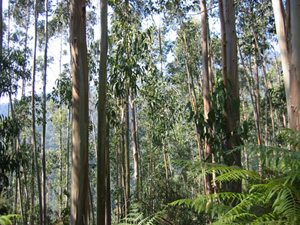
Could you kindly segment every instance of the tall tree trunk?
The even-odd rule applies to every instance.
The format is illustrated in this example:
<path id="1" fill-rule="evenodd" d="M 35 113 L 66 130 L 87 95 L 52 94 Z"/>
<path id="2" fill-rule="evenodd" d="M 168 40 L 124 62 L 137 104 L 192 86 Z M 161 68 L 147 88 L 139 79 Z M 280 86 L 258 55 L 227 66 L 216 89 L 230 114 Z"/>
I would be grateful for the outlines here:
<path id="1" fill-rule="evenodd" d="M 67 127 L 67 146 L 66 163 L 66 190 L 68 194 L 69 192 L 69 183 L 70 165 L 70 133 L 70 126 L 71 112 L 70 108 L 68 108 L 68 112 Z M 69 198 L 66 194 L 65 204 L 65 208 L 67 208 L 69 205 Z"/>
<path id="2" fill-rule="evenodd" d="M 70 29 L 72 69 L 72 89 L 73 111 L 72 134 L 72 144 L 73 148 L 72 157 L 73 162 L 72 166 L 71 189 L 71 225 L 81 225 L 88 224 L 88 208 L 89 204 L 88 191 L 89 182 L 88 175 L 88 128 L 89 124 L 88 111 L 88 69 L 87 58 L 86 35 L 86 0 L 71 0 L 71 14 Z"/>
<path id="3" fill-rule="evenodd" d="M 63 216 L 62 215 L 63 201 L 63 154 L 62 137 L 62 111 L 61 96 L 59 96 L 59 133 L 59 184 L 60 182 L 59 189 L 59 217 Z"/>
<path id="4" fill-rule="evenodd" d="M 101 32 L 100 55 L 100 64 L 98 98 L 98 146 L 97 161 L 98 159 L 97 168 L 97 225 L 105 225 L 105 212 L 106 194 L 106 164 L 105 160 L 106 144 L 106 129 L 107 125 L 106 116 L 106 101 L 107 79 L 107 50 L 108 46 L 107 35 L 107 0 L 101 0 L 100 10 L 101 18 Z"/>
<path id="5" fill-rule="evenodd" d="M 222 71 L 224 82 L 225 87 L 227 91 L 228 95 L 225 101 L 226 146 L 227 151 L 232 150 L 240 144 L 240 138 L 237 131 L 239 125 L 240 117 L 240 112 L 239 107 L 240 103 L 239 98 L 239 80 L 237 66 L 237 41 L 235 23 L 235 19 L 234 0 L 219 0 L 219 8 L 221 24 L 222 46 Z M 239 149 L 235 151 L 230 153 L 231 154 L 224 155 L 225 163 L 231 166 L 241 166 L 241 153 Z M 239 181 L 229 183 L 227 190 L 233 192 L 241 192 L 241 182 Z"/>
<path id="6" fill-rule="evenodd" d="M 135 190 L 135 197 L 138 202 L 139 198 L 139 158 L 137 140 L 137 133 L 135 108 L 134 99 L 134 94 L 132 88 L 130 88 L 130 101 L 131 115 L 131 119 L 132 137 L 132 146 L 133 154 L 134 166 L 134 170 Z"/>
<path id="7" fill-rule="evenodd" d="M 42 136 L 42 172 L 43 170 L 42 177 L 42 191 L 43 205 L 43 209 L 44 225 L 46 225 L 47 221 L 46 219 L 47 217 L 46 196 L 46 153 L 45 149 L 46 125 L 46 88 L 47 68 L 47 58 L 48 38 L 48 0 L 45 0 L 45 32 L 44 30 L 45 35 L 45 39 L 44 60 L 44 66 L 43 87 L 43 115 Z"/>
<path id="8" fill-rule="evenodd" d="M 206 6 L 206 0 L 202 0 L 200 1 L 201 13 L 201 17 L 202 31 L 201 38 L 202 58 L 202 62 L 203 84 L 202 89 L 203 87 L 203 92 L 204 114 L 204 119 L 207 123 L 209 113 L 211 110 L 210 93 L 210 80 L 209 73 L 208 50 L 208 39 L 207 41 L 208 33 L 208 20 Z M 205 139 L 205 156 L 204 158 L 205 162 L 210 163 L 212 162 L 212 147 L 207 137 Z M 207 174 L 205 177 L 205 194 L 212 194 L 213 192 L 212 181 L 212 174 Z M 206 131 L 211 134 L 212 128 L 210 128 Z"/>
<path id="9" fill-rule="evenodd" d="M 259 80 L 258 69 L 257 59 L 258 45 L 257 47 L 255 43 L 253 47 L 254 49 L 253 59 L 254 61 L 254 87 L 255 105 L 255 110 L 257 115 L 256 118 L 257 136 L 258 145 L 260 146 L 262 145 L 261 132 L 261 124 L 260 119 L 261 115 L 260 98 Z"/>
<path id="10" fill-rule="evenodd" d="M 35 171 L 35 163 L 34 152 L 32 152 L 31 157 L 32 157 L 31 164 L 31 179 L 30 196 L 31 200 L 30 209 L 30 219 L 29 217 L 30 224 L 35 224 L 35 216 L 34 212 L 35 198 L 35 179 L 34 175 Z"/>
<path id="11" fill-rule="evenodd" d="M 105 154 L 106 172 L 106 196 L 105 215 L 105 225 L 111 225 L 111 201 L 110 182 L 110 153 L 109 144 L 110 130 L 109 123 L 107 123 L 106 132 L 106 150 Z"/>
<path id="12" fill-rule="evenodd" d="M 35 85 L 36 65 L 36 61 L 37 41 L 37 27 L 38 17 L 37 0 L 34 0 L 34 15 L 35 19 L 34 26 L 34 43 L 33 60 L 32 81 L 32 94 L 31 98 L 32 112 L 32 143 L 34 156 L 36 173 L 37 179 L 39 202 L 39 213 L 40 221 L 39 219 L 40 224 L 44 224 L 43 209 L 42 211 L 43 206 L 41 188 L 41 182 L 39 165 L 38 160 L 38 156 L 36 138 L 35 116 Z"/>
<path id="13" fill-rule="evenodd" d="M 124 101 L 122 98 L 121 103 L 121 129 L 121 161 L 121 177 L 122 195 L 122 208 L 121 206 L 122 212 L 122 217 L 126 215 L 127 211 L 126 210 L 125 204 L 126 198 L 126 187 L 125 189 L 126 183 L 126 177 L 125 158 L 125 135 L 124 131 L 125 123 L 125 110 Z M 124 204 L 124 208 L 123 206 Z"/>
<path id="14" fill-rule="evenodd" d="M 299 119 L 300 95 L 300 44 L 299 40 L 300 30 L 299 21 L 298 19 L 300 11 L 300 6 L 298 0 L 287 0 L 285 9 L 284 9 L 282 0 L 272 0 L 275 18 L 276 30 L 277 35 L 280 49 L 283 72 L 284 77 L 285 89 L 287 101 L 287 105 L 289 128 L 293 130 L 300 130 Z"/>
<path id="15" fill-rule="evenodd" d="M 130 203 L 130 167 L 129 154 L 130 152 L 129 135 L 129 94 L 128 92 L 125 97 L 125 214 L 127 215 L 129 211 Z"/>
<path id="16" fill-rule="evenodd" d="M 260 149 L 262 146 L 261 127 L 261 112 L 260 97 L 259 78 L 258 71 L 257 54 L 259 50 L 257 41 L 253 46 L 254 52 L 253 56 L 254 62 L 254 81 L 255 105 L 256 117 L 257 137 L 258 145 Z M 263 176 L 262 161 L 261 151 L 258 152 L 259 164 L 259 173 L 261 177 Z M 254 36 L 255 36 L 254 30 L 253 32 Z"/>
<path id="17" fill-rule="evenodd" d="M 27 57 L 28 53 L 27 55 L 28 38 L 28 33 L 30 22 L 30 7 L 28 4 L 27 9 L 27 15 L 26 26 L 25 39 L 24 43 L 25 57 L 24 61 L 25 63 L 24 62 L 22 70 L 25 74 L 26 67 L 27 65 L 26 61 L 27 63 Z M 22 97 L 25 97 L 26 85 L 26 79 L 23 79 L 22 82 Z M 29 0 L 27 0 L 27 5 L 29 2 Z"/>
<path id="18" fill-rule="evenodd" d="M 193 77 L 191 73 L 190 74 L 189 63 L 190 55 L 189 55 L 185 32 L 183 34 L 183 42 L 184 51 L 186 55 L 185 60 L 185 64 L 188 81 L 188 88 L 192 109 L 194 116 L 197 114 L 197 101 L 195 91 L 193 84 Z M 202 160 L 202 151 L 200 137 L 197 128 L 197 118 L 194 118 L 195 130 L 197 143 L 198 148 L 198 152 L 200 161 Z"/>
<path id="19" fill-rule="evenodd" d="M 62 215 L 63 199 L 63 155 L 62 136 L 62 101 L 61 99 L 62 97 L 59 93 L 59 109 L 58 107 L 59 115 L 59 135 L 58 139 L 59 151 L 59 184 L 60 182 L 59 189 L 59 215 L 60 219 Z M 63 34 L 62 30 L 59 31 L 61 32 L 60 39 L 60 46 L 59 65 L 59 76 L 61 76 L 62 66 L 62 55 L 63 53 L 62 48 L 63 38 Z M 61 89 L 61 83 L 59 80 L 58 85 L 60 91 Z"/>

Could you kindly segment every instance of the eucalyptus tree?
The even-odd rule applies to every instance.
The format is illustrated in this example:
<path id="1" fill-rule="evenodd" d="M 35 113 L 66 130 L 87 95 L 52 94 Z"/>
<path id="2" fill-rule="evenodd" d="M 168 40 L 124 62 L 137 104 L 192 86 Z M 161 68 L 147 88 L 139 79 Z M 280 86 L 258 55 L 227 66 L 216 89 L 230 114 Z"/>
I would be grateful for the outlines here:
<path id="1" fill-rule="evenodd" d="M 101 225 L 108 224 L 107 221 L 109 221 L 107 211 L 112 209 L 106 209 L 109 205 L 107 199 L 107 188 L 108 184 L 107 175 L 108 177 L 107 170 L 111 169 L 107 167 L 109 159 L 110 158 L 106 158 L 107 144 L 107 128 L 106 103 L 107 81 L 107 59 L 108 41 L 107 18 L 107 9 L 108 5 L 107 0 L 101 0 L 100 10 L 101 16 L 101 27 L 100 54 L 101 52 L 100 59 L 99 82 L 98 93 L 98 130 L 97 167 L 97 225 Z"/>
<path id="2" fill-rule="evenodd" d="M 272 0 L 272 3 L 275 17 L 276 29 L 277 36 L 280 49 L 283 72 L 285 87 L 288 114 L 289 128 L 293 130 L 300 130 L 299 121 L 299 113 L 300 97 L 299 93 L 300 89 L 300 78 L 299 71 L 300 59 L 299 42 L 298 38 L 300 33 L 299 24 L 297 17 L 300 9 L 299 6 L 299 2 L 296 0 L 287 0 L 284 8 L 283 0 Z"/>
<path id="3" fill-rule="evenodd" d="M 202 61 L 203 87 L 202 85 L 203 92 L 204 114 L 204 118 L 205 122 L 207 122 L 209 114 L 211 110 L 210 93 L 210 80 L 211 80 L 209 72 L 208 45 L 208 37 L 209 33 L 208 24 L 208 17 L 207 13 L 206 2 L 205 0 L 201 0 L 200 5 L 201 3 L 201 20 L 202 28 L 201 39 Z M 212 147 L 209 141 L 208 137 L 206 137 L 205 140 L 205 156 L 204 160 L 209 163 L 210 162 L 212 162 Z M 209 174 L 205 177 L 205 194 L 209 194 L 213 193 L 212 182 L 212 176 L 213 175 Z M 212 128 L 209 128 L 208 132 L 212 132 Z"/>
<path id="4" fill-rule="evenodd" d="M 226 150 L 229 151 L 235 148 L 240 145 L 240 139 L 239 135 L 237 131 L 240 124 L 240 117 L 239 80 L 237 64 L 237 40 L 235 22 L 235 16 L 234 1 L 230 0 L 226 1 L 219 0 L 219 9 L 221 26 L 222 46 L 222 73 L 224 81 L 224 85 L 227 92 L 227 95 L 225 101 L 225 116 L 226 138 Z M 224 160 L 227 165 L 241 166 L 241 153 L 239 149 L 228 154 L 224 155 Z M 237 181 L 229 184 L 228 190 L 234 192 L 241 192 L 241 181 Z"/>
<path id="5" fill-rule="evenodd" d="M 48 55 L 48 0 L 45 0 L 44 5 L 45 3 L 45 32 L 44 30 L 45 38 L 44 59 L 44 66 L 43 87 L 43 115 L 42 136 L 42 170 L 43 168 L 42 177 L 42 188 L 43 208 L 43 215 L 44 221 L 42 222 L 46 225 L 47 212 L 46 199 L 46 151 L 45 147 L 46 129 L 46 87 L 47 71 L 47 67 L 48 61 L 47 63 Z"/>
<path id="6" fill-rule="evenodd" d="M 89 150 L 88 141 L 88 128 L 89 124 L 88 111 L 88 95 L 89 91 L 88 78 L 87 49 L 86 42 L 86 0 L 71 0 L 71 7 L 70 35 L 71 49 L 72 71 L 72 94 L 73 110 L 72 133 L 72 144 L 73 148 L 72 157 L 73 162 L 72 165 L 71 188 L 71 224 L 88 224 L 88 195 L 89 191 L 88 189 L 89 185 L 88 172 L 88 154 Z"/>
<path id="7" fill-rule="evenodd" d="M 40 169 L 38 159 L 38 154 L 36 136 L 36 130 L 35 105 L 35 84 L 36 66 L 36 62 L 37 42 L 37 32 L 38 16 L 38 12 L 37 1 L 35 0 L 34 3 L 34 16 L 35 20 L 34 25 L 34 43 L 33 58 L 32 79 L 32 95 L 31 99 L 32 111 L 32 144 L 33 148 L 35 165 L 37 180 L 37 184 L 39 200 L 39 214 L 40 218 L 39 223 L 42 224 L 44 223 L 44 219 L 42 209 L 43 205 L 41 188 L 41 184 Z"/>
<path id="8" fill-rule="evenodd" d="M 140 18 L 140 13 L 135 7 L 134 2 L 132 5 L 127 1 L 116 1 L 114 5 L 115 13 L 113 14 L 110 58 L 111 72 L 110 81 L 116 98 L 120 99 L 121 105 L 121 121 L 120 125 L 121 137 L 121 149 L 120 153 L 125 157 L 121 157 L 122 171 L 122 184 L 123 196 L 125 207 L 125 214 L 127 214 L 130 203 L 130 185 L 131 175 L 130 171 L 131 167 L 130 156 L 130 131 L 132 136 L 134 174 L 135 199 L 139 199 L 139 195 L 140 191 L 139 187 L 139 157 L 137 139 L 137 124 L 135 115 L 129 111 L 135 112 L 136 108 L 135 109 L 134 98 L 138 95 L 137 90 L 139 79 L 142 78 L 144 68 L 146 64 L 143 60 L 145 59 L 147 52 L 147 31 L 143 32 L 141 26 Z M 130 102 L 133 103 L 130 111 Z M 131 118 L 131 130 L 130 127 L 130 116 Z"/>

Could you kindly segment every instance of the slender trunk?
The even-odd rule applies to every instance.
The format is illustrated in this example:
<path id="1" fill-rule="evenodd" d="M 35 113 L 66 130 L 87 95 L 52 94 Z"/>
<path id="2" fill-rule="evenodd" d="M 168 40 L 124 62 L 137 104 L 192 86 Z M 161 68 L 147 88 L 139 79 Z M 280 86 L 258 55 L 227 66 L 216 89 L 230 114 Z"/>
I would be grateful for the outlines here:
<path id="1" fill-rule="evenodd" d="M 125 99 L 126 99 L 125 102 L 125 208 L 126 214 L 128 214 L 130 205 L 130 166 L 129 155 L 130 151 L 129 136 L 129 97 L 127 92 Z"/>
<path id="2" fill-rule="evenodd" d="M 166 183 L 166 198 L 168 198 L 169 188 L 169 174 L 167 160 L 167 154 L 166 152 L 164 140 L 163 139 L 161 140 L 162 144 L 162 148 L 164 160 L 165 173 Z"/>
<path id="3" fill-rule="evenodd" d="M 110 130 L 109 123 L 107 123 L 106 132 L 106 152 L 105 156 L 106 168 L 106 196 L 105 215 L 105 225 L 111 225 L 111 201 L 110 182 L 110 157 L 109 140 Z"/>
<path id="4" fill-rule="evenodd" d="M 191 103 L 194 116 L 196 115 L 197 111 L 197 102 L 194 88 L 193 87 L 193 79 L 192 74 L 190 74 L 188 58 L 189 58 L 189 55 L 186 41 L 185 34 L 184 32 L 184 38 L 183 36 L 184 43 L 184 47 L 187 57 L 185 57 L 185 65 L 187 74 L 188 82 L 188 88 L 190 100 Z M 198 152 L 200 161 L 202 160 L 202 153 L 200 137 L 197 128 L 197 121 L 195 117 L 195 129 L 197 144 L 198 148 Z"/>
<path id="5" fill-rule="evenodd" d="M 66 192 L 69 193 L 70 191 L 69 185 L 70 171 L 70 138 L 71 140 L 70 133 L 70 126 L 71 112 L 70 108 L 68 108 L 68 112 L 67 127 L 67 146 L 66 163 Z M 65 208 L 68 208 L 69 204 L 69 198 L 66 194 L 65 204 Z"/>
<path id="6" fill-rule="evenodd" d="M 204 114 L 204 119 L 207 123 L 208 121 L 208 117 L 210 110 L 211 112 L 210 91 L 210 82 L 209 73 L 208 50 L 208 39 L 207 41 L 208 33 L 208 23 L 206 7 L 206 2 L 205 0 L 201 0 L 200 2 L 201 12 L 201 18 L 202 30 L 201 39 L 202 57 L 202 61 L 203 87 L 202 85 L 203 91 Z M 212 162 L 212 147 L 207 137 L 205 139 L 205 156 L 204 158 L 205 162 L 210 163 Z M 212 174 L 207 174 L 205 177 L 205 194 L 212 194 L 213 192 L 212 181 Z M 212 128 L 213 127 L 209 128 L 208 127 L 207 133 L 211 134 Z"/>
<path id="7" fill-rule="evenodd" d="M 278 63 L 277 56 L 274 46 L 273 49 L 272 47 L 273 51 L 275 63 L 277 76 L 279 84 L 281 83 L 281 75 Z"/>
<path id="8" fill-rule="evenodd" d="M 257 137 L 258 145 L 260 146 L 262 145 L 261 136 L 261 125 L 260 121 L 261 115 L 260 98 L 259 81 L 258 69 L 257 58 L 257 53 L 258 49 L 256 45 L 254 43 L 254 58 L 253 56 L 254 62 L 254 86 L 255 106 L 255 110 L 257 115 L 256 120 L 257 133 Z"/>
<path id="9" fill-rule="evenodd" d="M 269 139 L 270 141 L 268 129 L 269 129 L 268 117 L 269 115 L 269 106 L 270 108 L 271 120 L 273 120 L 273 108 L 271 99 L 269 94 L 268 91 L 269 88 L 272 88 L 272 86 L 271 82 L 268 82 L 267 73 L 267 65 L 266 60 L 265 51 L 263 51 L 263 71 L 265 87 L 266 103 L 266 110 L 265 114 L 266 118 L 265 138 L 265 142 L 266 146 L 269 146 Z M 274 140 L 275 136 L 275 127 L 273 127 L 274 124 L 272 123 L 272 140 Z"/>
<path id="10" fill-rule="evenodd" d="M 36 173 L 37 179 L 39 202 L 39 215 L 40 219 L 39 223 L 42 224 L 44 223 L 43 206 L 41 188 L 41 182 L 39 165 L 38 160 L 38 155 L 36 139 L 35 114 L 35 83 L 36 65 L 36 61 L 37 41 L 37 27 L 38 17 L 37 4 L 37 0 L 34 0 L 35 19 L 34 38 L 34 43 L 33 60 L 32 81 L 32 95 L 31 99 L 32 111 L 32 143 L 34 155 Z"/>
<path id="11" fill-rule="evenodd" d="M 255 110 L 257 115 L 256 118 L 257 135 L 257 139 L 259 148 L 263 147 L 262 146 L 261 129 L 261 120 L 260 122 L 261 114 L 260 96 L 259 81 L 258 69 L 257 58 L 257 52 L 259 51 L 258 44 L 254 44 L 253 46 L 254 52 L 253 56 L 254 62 L 254 78 L 255 88 L 254 86 L 255 94 Z M 261 177 L 263 176 L 262 161 L 261 151 L 258 152 L 259 164 L 259 173 Z M 255 37 L 255 34 L 253 30 L 254 35 Z"/>
<path id="12" fill-rule="evenodd" d="M 44 66 L 43 87 L 43 115 L 42 136 L 42 172 L 43 170 L 42 177 L 42 190 L 43 206 L 42 210 L 43 210 L 44 225 L 48 224 L 47 223 L 46 217 L 47 218 L 46 195 L 46 153 L 45 149 L 46 127 L 46 87 L 47 69 L 47 58 L 48 38 L 48 0 L 45 0 L 45 32 L 44 30 L 45 35 L 45 39 L 44 60 Z"/>
<path id="13" fill-rule="evenodd" d="M 97 139 L 96 130 L 96 126 L 94 120 L 94 118 L 93 107 L 90 107 L 90 115 L 92 126 L 92 130 L 93 138 L 94 146 L 95 154 L 96 158 L 95 156 L 96 162 L 98 158 L 97 156 L 98 152 L 97 154 Z M 91 106 L 95 105 L 90 101 L 91 102 Z"/>
<path id="14" fill-rule="evenodd" d="M 30 195 L 31 200 L 30 209 L 30 219 L 29 217 L 30 224 L 35 224 L 35 216 L 34 212 L 35 198 L 35 176 L 34 178 L 35 170 L 35 166 L 34 152 L 32 152 L 31 157 L 32 157 L 31 164 L 31 182 L 30 192 L 31 196 Z"/>
<path id="15" fill-rule="evenodd" d="M 26 171 L 23 170 L 24 187 L 24 197 L 25 201 L 24 212 L 24 224 L 27 224 L 29 212 L 30 211 L 29 208 L 30 201 L 28 192 L 27 175 Z M 24 164 L 23 167 L 24 169 Z"/>
<path id="16" fill-rule="evenodd" d="M 62 108 L 61 99 L 60 99 L 59 110 L 59 183 L 60 181 L 59 190 L 59 217 L 63 216 L 62 215 L 63 199 L 63 154 L 62 137 Z"/>
<path id="17" fill-rule="evenodd" d="M 106 116 L 106 101 L 107 79 L 107 50 L 108 46 L 107 35 L 107 0 L 101 0 L 100 10 L 101 18 L 101 32 L 100 55 L 100 67 L 99 78 L 98 101 L 98 148 L 97 159 L 98 163 L 97 170 L 97 216 L 97 225 L 105 225 L 105 204 L 107 199 L 106 186 L 106 162 L 105 158 L 106 146 L 106 129 L 107 125 Z"/>
<path id="18" fill-rule="evenodd" d="M 89 184 L 89 196 L 90 202 L 89 200 L 90 206 L 90 210 L 92 217 L 91 215 L 92 220 L 92 224 L 94 225 L 96 224 L 94 212 L 94 206 L 93 202 L 94 202 L 92 193 L 90 181 Z"/>
<path id="19" fill-rule="evenodd" d="M 117 150 L 116 153 L 117 164 L 116 173 L 117 187 L 120 189 L 118 190 L 122 190 L 122 142 L 120 141 L 118 141 L 116 145 Z M 117 206 L 117 222 L 119 222 L 121 217 L 122 217 L 122 195 L 123 194 L 119 193 L 117 199 L 116 208 Z M 119 136 L 119 135 L 117 127 L 115 125 L 115 134 L 118 138 Z M 117 102 L 118 104 L 118 99 Z"/>
<path id="20" fill-rule="evenodd" d="M 61 95 L 59 95 L 59 135 L 58 139 L 59 151 L 59 184 L 60 182 L 59 189 L 59 216 L 61 219 L 62 214 L 63 200 L 63 155 L 62 136 L 62 104 Z M 63 34 L 62 30 L 59 31 L 61 32 L 60 39 L 60 46 L 59 65 L 59 76 L 61 76 L 62 66 L 62 50 Z M 60 82 L 58 83 L 59 89 L 61 89 L 61 84 Z"/>
<path id="21" fill-rule="evenodd" d="M 122 209 L 122 217 L 126 215 L 127 213 L 125 205 L 126 197 L 126 187 L 125 189 L 126 183 L 126 179 L 125 158 L 125 135 L 124 131 L 125 119 L 125 112 L 124 101 L 122 98 L 121 109 L 121 161 L 121 183 L 123 193 Z"/>
<path id="22" fill-rule="evenodd" d="M 132 139 L 133 161 L 134 159 L 134 172 L 135 188 L 135 197 L 138 202 L 139 199 L 139 158 L 137 142 L 137 133 L 135 108 L 134 100 L 133 93 L 134 95 L 132 88 L 130 90 L 130 103 L 131 115 Z"/>
<path id="23" fill-rule="evenodd" d="M 27 17 L 26 26 L 25 39 L 24 43 L 25 57 L 24 61 L 25 63 L 24 62 L 22 70 L 25 74 L 26 67 L 27 65 L 26 61 L 27 63 L 27 53 L 28 37 L 28 33 L 30 22 L 30 6 L 28 6 L 27 9 Z M 26 79 L 23 79 L 22 82 L 22 97 L 26 96 L 25 95 L 26 87 Z M 28 5 L 29 1 L 29 0 L 27 2 Z"/>
<path id="24" fill-rule="evenodd" d="M 88 190 L 89 181 L 88 176 L 88 153 L 89 151 L 88 136 L 89 131 L 88 127 L 89 123 L 88 112 L 88 92 L 89 94 L 88 77 L 87 48 L 86 43 L 86 0 L 72 0 L 71 3 L 70 38 L 71 46 L 72 72 L 72 91 L 73 111 L 72 134 L 72 144 L 73 148 L 72 157 L 73 161 L 72 166 L 71 189 L 71 225 L 81 225 L 88 224 L 88 209 L 89 205 Z"/>

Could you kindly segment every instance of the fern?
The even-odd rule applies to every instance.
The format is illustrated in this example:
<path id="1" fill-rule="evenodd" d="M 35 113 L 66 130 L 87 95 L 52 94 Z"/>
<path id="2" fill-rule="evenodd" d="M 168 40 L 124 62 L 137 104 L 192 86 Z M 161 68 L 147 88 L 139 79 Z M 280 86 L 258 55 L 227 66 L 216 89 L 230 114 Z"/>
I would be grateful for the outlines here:
<path id="1" fill-rule="evenodd" d="M 256 145 L 238 147 L 248 152 L 249 156 L 257 157 L 259 152 L 264 166 L 264 171 L 267 176 L 262 179 L 257 172 L 233 166 L 218 164 L 195 163 L 193 166 L 191 162 L 187 163 L 180 163 L 186 168 L 193 169 L 196 171 L 206 170 L 200 174 L 203 176 L 214 173 L 218 176 L 212 181 L 221 184 L 225 182 L 231 182 L 241 180 L 251 181 L 249 190 L 245 194 L 229 193 L 220 193 L 209 195 L 205 195 L 195 199 L 182 199 L 175 201 L 170 204 L 172 206 L 176 205 L 191 208 L 199 213 L 202 212 L 210 213 L 214 224 L 300 224 L 300 152 L 293 150 L 299 148 L 299 142 L 300 132 L 291 134 L 286 140 L 291 149 L 275 147 L 260 147 Z M 233 207 L 229 206 L 232 201 L 236 203 Z"/>
<path id="2" fill-rule="evenodd" d="M 11 217 L 12 218 L 16 218 L 18 220 L 20 219 L 20 215 L 14 214 L 9 214 L 11 215 L 6 215 L 0 216 L 0 224 L 3 225 L 12 225 Z"/>
<path id="3" fill-rule="evenodd" d="M 155 214 L 148 216 L 145 217 L 145 216 L 142 211 L 142 207 L 141 204 L 137 203 L 133 203 L 129 212 L 126 217 L 122 219 L 121 223 L 118 224 L 121 225 L 137 225 L 135 224 L 142 225 L 146 225 L 163 224 L 163 217 L 165 213 L 164 209 L 163 211 L 156 212 Z"/>

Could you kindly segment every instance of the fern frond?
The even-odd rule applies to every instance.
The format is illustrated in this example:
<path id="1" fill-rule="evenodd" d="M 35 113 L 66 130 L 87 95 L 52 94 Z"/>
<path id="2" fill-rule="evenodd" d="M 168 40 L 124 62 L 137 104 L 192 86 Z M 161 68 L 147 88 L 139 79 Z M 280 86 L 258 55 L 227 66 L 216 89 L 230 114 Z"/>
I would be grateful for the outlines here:
<path id="1" fill-rule="evenodd" d="M 15 219 L 20 220 L 21 216 L 20 218 L 20 215 L 16 214 L 9 214 L 11 215 L 6 215 L 0 216 L 0 224 L 3 225 L 12 225 L 12 221 L 10 220 L 13 218 L 17 218 Z"/>
<path id="2" fill-rule="evenodd" d="M 121 221 L 122 222 L 118 224 L 120 225 L 124 225 L 135 224 L 143 218 L 143 214 L 144 213 L 140 212 L 141 205 L 137 203 L 132 203 L 129 212 Z"/>
<path id="3" fill-rule="evenodd" d="M 224 214 L 232 208 L 222 203 L 225 202 L 231 203 L 235 202 L 239 202 L 246 198 L 246 195 L 241 193 L 223 192 L 221 193 L 207 195 L 203 195 L 195 199 L 180 199 L 170 203 L 171 207 L 176 205 L 181 206 L 183 205 L 189 208 L 195 209 L 194 210 L 198 213 L 204 212 L 208 213 L 211 212 L 211 215 L 214 219 L 214 217 L 218 217 Z"/>
<path id="4" fill-rule="evenodd" d="M 281 224 L 277 222 L 280 222 L 278 221 L 277 221 L 277 217 L 273 214 L 275 213 L 269 213 L 265 214 L 261 216 L 259 216 L 256 220 L 252 221 L 251 225 L 252 224 Z"/>
<path id="5" fill-rule="evenodd" d="M 300 180 L 300 170 L 295 170 L 297 171 L 290 171 L 286 176 L 286 180 L 285 184 L 289 184 L 287 183 L 293 184 L 296 180 Z"/>
<path id="6" fill-rule="evenodd" d="M 165 214 L 165 210 L 161 210 L 163 211 L 160 211 L 156 213 L 145 218 L 138 223 L 138 225 L 154 225 L 158 223 L 158 224 L 162 224 L 163 222 L 163 215 Z"/>
<path id="7" fill-rule="evenodd" d="M 210 174 L 214 173 L 219 174 L 223 174 L 228 173 L 232 171 L 240 169 L 239 167 L 230 166 L 222 164 L 208 163 L 206 164 L 206 168 L 202 175 Z"/>
<path id="8" fill-rule="evenodd" d="M 215 225 L 222 224 L 242 224 L 240 223 L 246 221 L 250 221 L 254 218 L 258 218 L 257 217 L 255 214 L 244 212 L 246 213 L 239 213 L 232 215 L 227 215 L 222 218 L 213 224 Z"/>
<path id="9" fill-rule="evenodd" d="M 298 190 L 294 187 L 290 185 L 284 185 L 282 189 L 280 191 L 278 195 L 278 196 L 274 202 L 273 206 L 274 208 L 274 212 L 287 218 L 287 220 L 291 222 L 291 224 L 297 224 L 300 220 L 300 202 L 298 197 L 299 195 L 299 190 Z"/>
<path id="10" fill-rule="evenodd" d="M 130 210 L 126 217 L 124 217 L 118 225 L 137 225 L 135 224 L 142 225 L 148 225 L 163 224 L 163 217 L 165 214 L 166 213 L 165 210 L 159 211 L 149 216 L 145 217 L 141 209 L 143 209 L 142 208 L 141 204 L 137 203 L 132 203 L 131 206 Z"/>
<path id="11" fill-rule="evenodd" d="M 246 179 L 250 179 L 259 181 L 263 181 L 258 173 L 256 173 L 256 172 L 243 169 L 233 169 L 233 170 L 220 175 L 215 178 L 212 182 L 220 183 L 225 182 L 229 182 L 241 180 Z"/>

